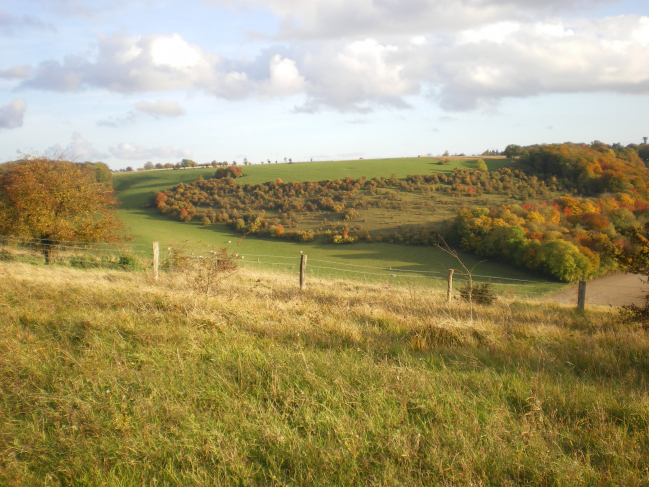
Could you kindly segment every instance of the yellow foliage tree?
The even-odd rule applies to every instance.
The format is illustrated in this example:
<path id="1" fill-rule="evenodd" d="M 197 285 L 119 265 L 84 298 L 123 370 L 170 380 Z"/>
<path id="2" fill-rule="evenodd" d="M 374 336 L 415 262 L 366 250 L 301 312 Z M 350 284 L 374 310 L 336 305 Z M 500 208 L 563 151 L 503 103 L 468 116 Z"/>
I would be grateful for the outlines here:
<path id="1" fill-rule="evenodd" d="M 49 262 L 50 252 L 58 243 L 67 241 L 82 242 L 115 242 L 125 239 L 122 222 L 118 219 L 115 210 L 118 204 L 113 190 L 108 183 L 98 181 L 94 172 L 83 166 L 72 162 L 41 157 L 27 159 L 10 165 L 0 175 L 0 235 L 36 240 L 41 245 L 47 262 Z"/>

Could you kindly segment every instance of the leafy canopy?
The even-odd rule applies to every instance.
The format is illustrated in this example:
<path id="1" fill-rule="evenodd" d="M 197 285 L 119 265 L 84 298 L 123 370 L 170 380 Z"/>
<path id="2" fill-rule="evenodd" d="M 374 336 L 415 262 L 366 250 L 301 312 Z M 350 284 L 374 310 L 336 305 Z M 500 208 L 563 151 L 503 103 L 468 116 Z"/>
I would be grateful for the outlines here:
<path id="1" fill-rule="evenodd" d="M 0 174 L 0 235 L 55 241 L 115 242 L 124 239 L 122 222 L 116 216 L 115 209 L 118 203 L 113 190 L 107 182 L 98 181 L 95 168 L 61 160 L 54 160 L 43 157 L 35 157 L 13 164 Z"/>

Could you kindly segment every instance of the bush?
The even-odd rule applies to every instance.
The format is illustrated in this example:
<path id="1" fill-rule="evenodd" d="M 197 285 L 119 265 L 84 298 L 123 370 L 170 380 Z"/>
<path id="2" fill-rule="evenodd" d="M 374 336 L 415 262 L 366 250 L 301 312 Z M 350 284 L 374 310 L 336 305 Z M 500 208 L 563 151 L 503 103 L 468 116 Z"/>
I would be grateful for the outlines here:
<path id="1" fill-rule="evenodd" d="M 117 265 L 118 269 L 135 271 L 138 270 L 143 270 L 144 266 L 141 261 L 137 256 L 130 254 L 123 254 L 118 257 Z"/>
<path id="2" fill-rule="evenodd" d="M 215 179 L 228 178 L 236 178 L 244 176 L 241 167 L 235 166 L 229 166 L 225 168 L 219 168 L 215 173 Z"/>
<path id="3" fill-rule="evenodd" d="M 0 251 L 0 261 L 5 262 L 9 262 L 14 261 L 16 260 L 16 256 L 12 253 L 6 250 L 7 249 L 3 249 L 1 250 Z"/>
<path id="4" fill-rule="evenodd" d="M 468 302 L 470 301 L 476 304 L 485 305 L 491 304 L 497 299 L 492 285 L 488 283 L 468 283 L 465 287 L 459 290 L 461 298 Z"/>
<path id="5" fill-rule="evenodd" d="M 630 305 L 622 306 L 622 323 L 629 323 L 636 322 L 642 325 L 642 328 L 649 329 L 649 296 L 647 296 L 645 305 L 642 307 L 635 305 Z"/>
<path id="6" fill-rule="evenodd" d="M 101 260 L 91 255 L 85 254 L 72 256 L 68 261 L 69 265 L 74 268 L 87 269 L 101 267 Z"/>
<path id="7" fill-rule="evenodd" d="M 196 292 L 202 294 L 207 295 L 211 294 L 215 287 L 224 279 L 234 274 L 238 270 L 237 254 L 229 254 L 226 248 L 219 249 L 212 249 L 208 253 L 192 258 L 187 272 L 187 276 L 190 287 Z"/>

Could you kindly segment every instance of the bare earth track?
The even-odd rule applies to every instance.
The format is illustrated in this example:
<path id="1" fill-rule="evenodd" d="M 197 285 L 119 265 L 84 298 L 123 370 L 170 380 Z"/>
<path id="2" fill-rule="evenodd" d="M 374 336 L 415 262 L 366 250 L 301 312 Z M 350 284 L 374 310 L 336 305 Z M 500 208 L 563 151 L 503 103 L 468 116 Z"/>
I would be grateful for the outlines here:
<path id="1" fill-rule="evenodd" d="M 591 281 L 587 283 L 586 300 L 586 305 L 597 305 L 620 306 L 634 304 L 640 306 L 644 304 L 644 297 L 649 291 L 649 287 L 640 275 L 628 274 L 617 274 L 608 276 Z M 577 286 L 575 286 L 550 296 L 546 300 L 565 304 L 575 304 L 577 301 Z"/>

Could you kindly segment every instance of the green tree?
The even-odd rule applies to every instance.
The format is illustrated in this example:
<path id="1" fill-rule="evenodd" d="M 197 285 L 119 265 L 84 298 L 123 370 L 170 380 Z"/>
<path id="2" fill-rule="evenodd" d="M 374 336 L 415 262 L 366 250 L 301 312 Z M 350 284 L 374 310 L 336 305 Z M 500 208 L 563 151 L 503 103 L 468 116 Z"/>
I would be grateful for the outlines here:
<path id="1" fill-rule="evenodd" d="M 112 184 L 112 172 L 105 163 L 101 162 L 83 162 L 82 166 L 95 172 L 95 177 L 98 182 Z"/>
<path id="2" fill-rule="evenodd" d="M 115 211 L 118 203 L 111 185 L 98 181 L 94 170 L 83 165 L 61 160 L 52 160 L 41 156 L 22 161 L 14 165 L 0 175 L 0 235 L 36 240 L 42 247 L 46 262 L 49 263 L 51 251 L 61 242 L 70 241 L 93 242 L 113 242 L 125 239 L 122 222 L 118 218 Z"/>
<path id="3" fill-rule="evenodd" d="M 578 251 L 580 250 L 573 243 L 563 240 L 556 240 L 542 244 L 537 250 L 535 257 L 535 263 L 539 269 L 546 271 L 560 280 L 568 282 L 573 282 L 582 279 L 586 279 L 592 271 L 591 264 L 588 258 Z"/>
<path id="4" fill-rule="evenodd" d="M 645 164 L 649 163 L 649 144 L 643 144 L 638 147 L 638 148 L 637 152 L 639 157 L 645 162 Z"/>
<path id="5" fill-rule="evenodd" d="M 523 150 L 519 145 L 513 144 L 511 144 L 506 147 L 504 152 L 506 157 L 509 158 L 513 158 L 521 155 L 521 154 Z"/>
<path id="6" fill-rule="evenodd" d="M 478 159 L 475 166 L 477 170 L 484 172 L 488 172 L 488 168 L 484 160 L 482 159 Z"/>

